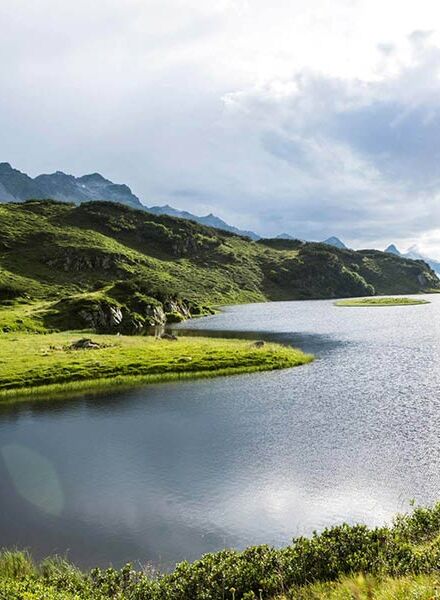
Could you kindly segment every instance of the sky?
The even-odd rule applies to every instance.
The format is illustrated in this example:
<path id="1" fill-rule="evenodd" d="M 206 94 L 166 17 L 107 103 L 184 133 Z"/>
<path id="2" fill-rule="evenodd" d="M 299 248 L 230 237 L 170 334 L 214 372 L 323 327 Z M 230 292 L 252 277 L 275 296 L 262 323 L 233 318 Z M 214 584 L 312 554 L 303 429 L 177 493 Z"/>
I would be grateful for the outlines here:
<path id="1" fill-rule="evenodd" d="M 335 234 L 353 247 L 384 247 L 392 241 L 403 249 L 414 244 L 432 257 L 440 259 L 440 3 L 436 0 L 270 0 L 74 0 L 3 0 L 0 4 L 0 159 L 33 176 L 58 170 L 78 175 L 97 171 L 115 182 L 128 184 L 146 206 L 166 204 L 198 214 L 214 213 L 232 224 L 268 236 L 284 232 L 300 238 L 320 240 Z"/>

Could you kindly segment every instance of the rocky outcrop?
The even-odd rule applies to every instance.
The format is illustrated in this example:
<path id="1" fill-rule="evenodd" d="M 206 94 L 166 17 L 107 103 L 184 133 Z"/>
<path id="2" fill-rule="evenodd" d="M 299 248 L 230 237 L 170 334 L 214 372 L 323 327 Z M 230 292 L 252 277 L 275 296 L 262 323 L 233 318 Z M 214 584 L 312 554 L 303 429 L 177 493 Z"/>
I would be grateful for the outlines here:
<path id="1" fill-rule="evenodd" d="M 98 331 L 102 331 L 109 332 L 117 330 L 121 327 L 123 320 L 123 314 L 121 308 L 110 304 L 107 302 L 96 302 L 91 304 L 87 307 L 85 307 L 78 311 L 78 315 L 86 327 Z"/>
<path id="2" fill-rule="evenodd" d="M 129 298 L 126 304 L 119 303 L 109 298 L 101 298 L 90 296 L 82 297 L 72 297 L 59 301 L 47 315 L 46 320 L 48 326 L 63 329 L 88 329 L 103 333 L 119 333 L 129 335 L 144 334 L 154 327 L 162 327 L 169 323 L 175 323 L 192 317 L 190 309 L 183 301 L 169 300 L 163 304 L 152 299 L 150 304 L 144 303 L 141 310 L 129 305 Z"/>
<path id="3" fill-rule="evenodd" d="M 425 274 L 424 273 L 420 273 L 417 277 L 419 283 L 422 288 L 426 288 L 429 286 L 429 282 Z"/>
<path id="4" fill-rule="evenodd" d="M 173 241 L 171 246 L 172 250 L 174 256 L 179 257 L 196 255 L 199 249 L 199 245 L 194 237 L 188 236 Z"/>
<path id="5" fill-rule="evenodd" d="M 121 333 L 132 335 L 141 334 L 147 331 L 152 327 L 164 326 L 167 321 L 165 313 L 161 305 L 151 305 L 150 307 L 146 307 L 142 314 L 130 311 L 128 308 L 123 309 L 123 320 L 119 329 Z"/>

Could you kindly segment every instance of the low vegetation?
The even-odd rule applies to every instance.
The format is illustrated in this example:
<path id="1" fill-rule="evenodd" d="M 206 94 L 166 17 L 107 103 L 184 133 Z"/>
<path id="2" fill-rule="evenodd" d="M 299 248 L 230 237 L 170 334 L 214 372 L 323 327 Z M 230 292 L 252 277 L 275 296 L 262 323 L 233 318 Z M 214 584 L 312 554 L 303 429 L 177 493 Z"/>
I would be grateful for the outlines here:
<path id="1" fill-rule="evenodd" d="M 23 397 L 43 397 L 80 391 L 95 390 L 185 378 L 207 377 L 277 369 L 296 366 L 309 362 L 312 357 L 292 348 L 275 344 L 258 344 L 242 340 L 187 337 L 157 339 L 151 336 L 94 335 L 88 340 L 83 338 L 83 332 L 50 333 L 41 335 L 16 332 L 0 335 L 0 402 Z"/>
<path id="2" fill-rule="evenodd" d="M 402 297 L 367 297 L 369 298 L 354 299 L 340 300 L 335 303 L 336 306 L 355 307 L 380 307 L 397 306 L 418 305 L 429 304 L 429 301 L 422 299 Z"/>
<path id="3" fill-rule="evenodd" d="M 227 550 L 205 556 L 191 564 L 187 562 L 179 563 L 171 573 L 158 574 L 149 569 L 135 571 L 128 565 L 121 569 L 96 569 L 84 574 L 61 558 L 47 559 L 37 566 L 26 552 L 3 551 L 0 557 L 0 599 L 5 600 L 100 600 L 108 599 L 129 600 L 253 600 L 262 598 L 275 600 L 362 599 L 390 600 L 411 598 L 428 600 L 439 596 L 440 526 L 440 504 L 430 509 L 417 508 L 411 515 L 398 517 L 392 526 L 370 529 L 362 525 L 333 527 L 311 537 L 294 539 L 291 545 L 281 549 L 263 546 L 249 548 L 242 552 Z"/>

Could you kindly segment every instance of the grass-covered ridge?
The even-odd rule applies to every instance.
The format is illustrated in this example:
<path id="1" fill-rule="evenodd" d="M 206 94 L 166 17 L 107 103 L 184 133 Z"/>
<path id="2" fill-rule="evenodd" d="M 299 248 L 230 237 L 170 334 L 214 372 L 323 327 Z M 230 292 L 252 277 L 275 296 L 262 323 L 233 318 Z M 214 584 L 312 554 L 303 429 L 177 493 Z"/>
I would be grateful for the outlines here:
<path id="1" fill-rule="evenodd" d="M 290 546 L 280 549 L 264 546 L 253 547 L 241 552 L 228 550 L 206 555 L 191 564 L 187 562 L 179 563 L 171 573 L 155 574 L 150 570 L 136 571 L 129 566 L 120 569 L 94 569 L 88 573 L 83 573 L 62 559 L 49 559 L 36 566 L 27 553 L 4 551 L 0 554 L 0 600 L 228 600 L 307 600 L 330 599 L 337 600 L 366 599 L 389 600 L 413 598 L 426 600 L 438 597 L 439 587 L 440 540 L 440 504 L 430 509 L 417 508 L 412 515 L 397 517 L 392 526 L 370 529 L 362 525 L 333 527 L 309 538 L 295 538 Z"/>
<path id="2" fill-rule="evenodd" d="M 311 361 L 312 357 L 298 350 L 276 344 L 256 344 L 245 340 L 180 337 L 176 340 L 158 339 L 151 336 L 117 336 L 93 334 L 91 348 L 74 348 L 81 336 L 79 332 L 66 332 L 41 335 L 18 332 L 0 335 L 0 402 L 18 398 L 51 396 L 89 390 L 98 391 L 103 389 L 188 378 L 207 377 L 278 369 L 297 366 Z"/>
<path id="3" fill-rule="evenodd" d="M 91 328 L 112 332 L 138 333 L 153 324 L 177 321 L 190 315 L 207 314 L 213 305 L 270 300 L 368 296 L 376 294 L 405 294 L 440 289 L 440 282 L 426 263 L 399 258 L 390 254 L 369 250 L 359 252 L 338 249 L 324 244 L 279 240 L 262 240 L 258 242 L 180 219 L 152 214 L 109 202 L 92 202 L 79 205 L 47 201 L 32 201 L 24 203 L 0 205 L 0 302 L 47 302 L 47 315 L 40 314 L 40 326 L 58 329 Z M 12 323 L 12 330 L 27 329 L 26 323 Z"/>
<path id="4" fill-rule="evenodd" d="M 420 305 L 429 304 L 429 301 L 422 299 L 402 297 L 368 297 L 368 298 L 340 300 L 334 303 L 336 306 L 349 307 L 386 307 L 399 306 Z"/>

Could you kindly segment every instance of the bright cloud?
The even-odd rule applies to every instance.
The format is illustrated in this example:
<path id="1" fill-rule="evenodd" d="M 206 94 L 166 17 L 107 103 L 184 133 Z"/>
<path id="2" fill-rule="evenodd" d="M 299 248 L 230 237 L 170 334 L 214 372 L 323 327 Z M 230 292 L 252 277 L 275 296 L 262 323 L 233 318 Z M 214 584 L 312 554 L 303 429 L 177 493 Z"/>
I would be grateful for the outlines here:
<path id="1" fill-rule="evenodd" d="M 420 0 L 416 3 L 387 0 L 221 0 L 209 3 L 198 0 L 103 0 L 99 3 L 46 0 L 25 0 L 0 4 L 0 125 L 2 133 L 2 159 L 33 175 L 59 169 L 78 174 L 97 170 L 114 180 L 128 183 L 146 204 L 168 203 L 198 213 L 211 211 L 237 225 L 271 235 L 283 231 L 312 240 L 337 234 L 355 246 L 382 246 L 392 240 L 404 247 L 416 243 L 440 257 L 440 109 L 440 32 L 435 29 L 440 17 L 438 0 Z"/>

